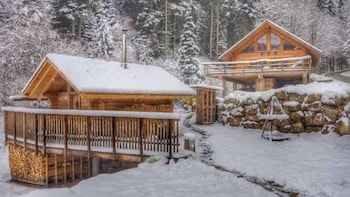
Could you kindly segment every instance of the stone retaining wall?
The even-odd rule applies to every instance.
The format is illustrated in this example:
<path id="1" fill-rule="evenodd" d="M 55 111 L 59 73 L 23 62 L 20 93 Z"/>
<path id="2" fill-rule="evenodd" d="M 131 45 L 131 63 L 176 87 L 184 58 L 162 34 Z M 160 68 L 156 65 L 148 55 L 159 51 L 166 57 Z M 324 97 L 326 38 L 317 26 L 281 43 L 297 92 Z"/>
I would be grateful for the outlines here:
<path id="1" fill-rule="evenodd" d="M 350 104 L 349 106 L 350 97 L 343 94 L 340 97 L 335 94 L 313 94 L 309 95 L 296 93 L 281 89 L 267 92 L 262 92 L 250 93 L 241 91 L 225 98 L 224 102 L 221 106 L 220 121 L 231 126 L 257 129 L 261 129 L 264 123 L 264 119 L 261 119 L 261 115 L 267 114 L 271 99 L 273 97 L 277 98 L 281 106 L 276 106 L 274 107 L 276 114 L 283 114 L 284 111 L 289 117 L 288 119 L 273 120 L 273 128 L 281 132 L 291 133 L 314 132 L 322 131 L 324 133 L 335 131 L 342 135 L 343 134 L 350 134 L 349 121 Z"/>

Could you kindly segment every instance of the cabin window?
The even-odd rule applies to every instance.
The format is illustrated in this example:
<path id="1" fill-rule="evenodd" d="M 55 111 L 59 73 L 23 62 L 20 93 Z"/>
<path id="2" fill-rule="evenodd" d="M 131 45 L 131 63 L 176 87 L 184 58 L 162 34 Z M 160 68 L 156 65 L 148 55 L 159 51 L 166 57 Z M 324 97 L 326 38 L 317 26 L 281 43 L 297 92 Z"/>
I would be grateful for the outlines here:
<path id="1" fill-rule="evenodd" d="M 256 46 L 252 45 L 246 48 L 241 52 L 245 53 L 251 53 L 255 51 L 255 47 Z"/>
<path id="2" fill-rule="evenodd" d="M 271 36 L 271 48 L 272 50 L 276 50 L 280 49 L 281 43 L 280 37 L 275 34 L 272 33 Z"/>
<path id="3" fill-rule="evenodd" d="M 264 36 L 263 36 L 258 39 L 257 46 L 257 50 L 260 51 L 266 51 L 267 47 L 267 39 L 265 34 Z"/>
<path id="4" fill-rule="evenodd" d="M 295 50 L 296 48 L 297 47 L 292 44 L 288 42 L 285 42 L 284 44 L 284 48 L 283 46 L 284 50 Z"/>

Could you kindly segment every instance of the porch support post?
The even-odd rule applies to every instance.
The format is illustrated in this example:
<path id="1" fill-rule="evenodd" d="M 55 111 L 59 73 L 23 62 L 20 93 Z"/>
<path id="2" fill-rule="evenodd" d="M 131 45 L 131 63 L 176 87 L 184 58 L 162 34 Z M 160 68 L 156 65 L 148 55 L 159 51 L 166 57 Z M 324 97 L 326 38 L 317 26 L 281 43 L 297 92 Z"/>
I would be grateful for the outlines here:
<path id="1" fill-rule="evenodd" d="M 302 75 L 302 82 L 303 84 L 307 84 L 309 81 L 309 73 L 308 72 L 304 72 Z"/>
<path id="2" fill-rule="evenodd" d="M 265 80 L 263 75 L 262 74 L 258 74 L 258 79 L 257 77 L 255 87 L 256 91 L 261 91 L 265 90 Z"/>
<path id="3" fill-rule="evenodd" d="M 224 98 L 225 97 L 227 92 L 226 93 L 227 87 L 226 86 L 226 82 L 223 76 L 221 77 L 222 85 L 222 97 Z"/>

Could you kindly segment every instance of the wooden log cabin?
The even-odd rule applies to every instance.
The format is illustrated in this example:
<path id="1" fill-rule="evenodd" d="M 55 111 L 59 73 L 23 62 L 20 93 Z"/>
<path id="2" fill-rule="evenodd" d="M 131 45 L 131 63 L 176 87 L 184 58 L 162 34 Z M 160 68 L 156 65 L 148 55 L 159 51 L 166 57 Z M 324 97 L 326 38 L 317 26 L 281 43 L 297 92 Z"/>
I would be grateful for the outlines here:
<path id="1" fill-rule="evenodd" d="M 12 179 L 22 182 L 40 185 L 50 185 L 69 184 L 112 169 L 121 169 L 133 166 L 148 156 L 156 154 L 165 154 L 170 157 L 179 150 L 179 116 L 174 112 L 174 99 L 196 95 L 193 90 L 159 67 L 121 63 L 57 54 L 48 54 L 43 60 L 26 85 L 18 99 L 41 101 L 45 100 L 49 104 L 47 108 L 14 107 L 10 106 L 1 108 L 5 114 L 5 139 L 9 149 L 9 161 Z"/>
<path id="2" fill-rule="evenodd" d="M 308 83 L 309 79 L 309 74 L 319 65 L 321 50 L 303 40 L 297 36 L 289 32 L 285 29 L 269 20 L 265 20 L 247 35 L 218 57 L 219 62 L 203 62 L 205 72 L 208 77 L 213 77 L 222 80 L 225 87 L 225 81 L 232 82 L 235 87 L 238 83 L 250 90 L 261 91 L 281 87 L 288 84 Z"/>

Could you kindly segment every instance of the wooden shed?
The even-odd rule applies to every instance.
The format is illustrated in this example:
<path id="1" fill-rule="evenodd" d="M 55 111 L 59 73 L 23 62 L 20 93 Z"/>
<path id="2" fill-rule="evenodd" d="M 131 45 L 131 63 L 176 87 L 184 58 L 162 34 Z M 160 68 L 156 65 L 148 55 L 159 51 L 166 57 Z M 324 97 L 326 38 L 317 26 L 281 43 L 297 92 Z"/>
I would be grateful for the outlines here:
<path id="1" fill-rule="evenodd" d="M 146 157 L 156 154 L 168 154 L 169 158 L 180 149 L 179 135 L 180 129 L 179 122 L 181 117 L 173 111 L 173 103 L 175 99 L 195 95 L 195 91 L 161 68 L 154 66 L 121 63 L 57 54 L 48 54 L 23 89 L 22 94 L 14 98 L 24 100 L 47 100 L 49 104 L 48 108 L 18 107 L 11 106 L 3 107 L 5 128 L 5 141 L 9 148 L 9 162 L 12 180 L 39 185 L 51 185 L 70 184 L 112 169 L 116 170 L 134 166 Z"/>
<path id="2" fill-rule="evenodd" d="M 310 72 L 319 65 L 320 60 L 321 50 L 288 31 L 270 20 L 265 20 L 253 30 L 243 38 L 218 57 L 219 62 L 204 62 L 206 74 L 210 77 L 217 78 L 224 81 L 228 81 L 248 87 L 252 87 L 256 90 L 267 90 L 273 88 L 277 88 L 287 84 L 308 83 Z"/>
<path id="3" fill-rule="evenodd" d="M 206 85 L 198 84 L 200 85 L 195 85 L 191 87 L 195 89 L 196 89 L 197 94 L 196 99 L 196 123 L 199 124 L 210 124 L 214 123 L 217 119 L 217 103 L 216 99 L 218 89 L 219 90 L 223 90 L 219 87 Z"/>
<path id="4" fill-rule="evenodd" d="M 121 63 L 59 54 L 48 54 L 44 59 L 29 81 L 24 88 L 22 92 L 26 99 L 37 100 L 48 99 L 51 108 L 60 109 L 85 109 L 108 110 L 135 111 L 146 111 L 169 112 L 173 112 L 173 101 L 177 98 L 185 96 L 192 96 L 196 93 L 192 89 L 184 84 L 160 67 L 148 65 L 147 66 L 128 63 L 126 67 Z"/>

